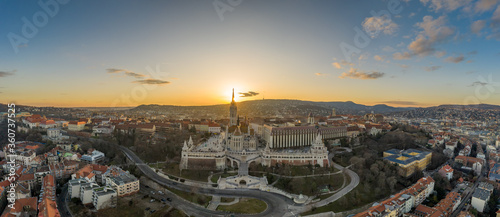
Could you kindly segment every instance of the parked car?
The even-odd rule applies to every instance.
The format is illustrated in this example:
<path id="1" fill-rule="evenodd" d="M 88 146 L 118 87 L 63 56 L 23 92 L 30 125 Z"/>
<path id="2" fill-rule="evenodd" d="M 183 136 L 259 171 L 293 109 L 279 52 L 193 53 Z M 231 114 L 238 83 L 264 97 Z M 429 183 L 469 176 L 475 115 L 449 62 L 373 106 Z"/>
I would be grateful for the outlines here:
<path id="1" fill-rule="evenodd" d="M 150 203 L 155 202 L 155 199 L 151 199 L 150 202 Z"/>
<path id="2" fill-rule="evenodd" d="M 172 202 L 172 199 L 171 198 L 167 198 L 167 201 Z"/>

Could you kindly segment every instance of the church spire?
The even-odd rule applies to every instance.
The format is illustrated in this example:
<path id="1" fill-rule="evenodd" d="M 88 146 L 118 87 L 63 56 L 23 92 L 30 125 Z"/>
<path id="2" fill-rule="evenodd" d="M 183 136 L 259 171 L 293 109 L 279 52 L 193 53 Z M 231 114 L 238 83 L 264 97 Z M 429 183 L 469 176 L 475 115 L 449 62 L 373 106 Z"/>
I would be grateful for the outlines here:
<path id="1" fill-rule="evenodd" d="M 232 90 L 232 102 L 234 102 L 234 87 Z"/>

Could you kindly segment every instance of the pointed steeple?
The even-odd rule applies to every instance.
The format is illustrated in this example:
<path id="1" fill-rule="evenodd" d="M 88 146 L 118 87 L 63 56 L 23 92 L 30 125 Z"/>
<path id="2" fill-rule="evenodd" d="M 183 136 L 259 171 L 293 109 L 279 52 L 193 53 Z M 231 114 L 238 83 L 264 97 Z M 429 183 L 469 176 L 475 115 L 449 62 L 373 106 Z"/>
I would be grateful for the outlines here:
<path id="1" fill-rule="evenodd" d="M 194 144 L 191 136 L 190 136 L 189 140 L 188 145 L 191 146 Z"/>
<path id="2" fill-rule="evenodd" d="M 322 137 L 320 133 L 318 131 L 318 134 L 316 138 L 316 142 L 317 144 L 324 143 L 322 141 Z"/>
<path id="3" fill-rule="evenodd" d="M 188 142 L 184 141 L 184 145 L 183 146 L 182 151 L 186 151 L 190 148 L 188 148 L 187 143 Z"/>
<path id="4" fill-rule="evenodd" d="M 232 102 L 234 102 L 234 87 L 232 90 Z"/>

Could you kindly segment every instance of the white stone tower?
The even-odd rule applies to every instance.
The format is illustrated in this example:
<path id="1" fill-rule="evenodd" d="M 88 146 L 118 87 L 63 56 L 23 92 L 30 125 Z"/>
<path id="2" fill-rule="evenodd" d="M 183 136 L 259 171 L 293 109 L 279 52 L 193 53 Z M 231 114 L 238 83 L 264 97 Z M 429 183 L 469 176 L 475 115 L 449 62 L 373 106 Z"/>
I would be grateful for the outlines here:
<path id="1" fill-rule="evenodd" d="M 237 118 L 238 120 L 237 113 L 237 109 L 236 102 L 234 100 L 234 89 L 233 87 L 232 100 L 230 107 L 230 119 L 229 126 L 236 126 L 237 124 Z"/>

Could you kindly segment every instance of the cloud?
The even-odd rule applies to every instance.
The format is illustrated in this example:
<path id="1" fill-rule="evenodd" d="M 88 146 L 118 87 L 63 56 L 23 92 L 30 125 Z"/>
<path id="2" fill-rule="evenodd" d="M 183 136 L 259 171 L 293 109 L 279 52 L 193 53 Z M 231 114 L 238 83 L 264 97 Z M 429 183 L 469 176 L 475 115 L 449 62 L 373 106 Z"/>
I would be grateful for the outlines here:
<path id="1" fill-rule="evenodd" d="M 362 80 L 377 79 L 382 77 L 386 74 L 382 72 L 366 72 L 358 71 L 358 69 L 352 68 L 350 68 L 349 72 L 345 72 L 338 78 L 345 79 L 343 78 L 360 79 Z"/>
<path id="2" fill-rule="evenodd" d="M 446 55 L 447 52 L 445 51 L 437 51 L 436 53 L 435 51 L 435 56 L 439 58 L 444 57 L 442 56 Z"/>
<path id="3" fill-rule="evenodd" d="M 411 55 L 410 53 L 406 52 L 402 53 L 398 52 L 393 54 L 393 59 L 400 60 L 406 59 L 410 59 Z"/>
<path id="4" fill-rule="evenodd" d="M 428 67 L 425 67 L 424 69 L 429 72 L 434 71 L 435 71 L 441 68 L 441 66 L 432 66 Z"/>
<path id="5" fill-rule="evenodd" d="M 386 47 L 382 48 L 382 51 L 389 52 L 393 52 L 396 50 L 390 46 L 384 46 Z"/>
<path id="6" fill-rule="evenodd" d="M 118 73 L 127 71 L 128 70 L 120 69 L 113 68 L 110 68 L 106 69 L 107 73 Z"/>
<path id="7" fill-rule="evenodd" d="M 477 81 L 475 82 L 474 82 L 470 85 L 469 86 L 469 87 L 480 86 L 485 86 L 489 84 L 487 82 L 483 82 Z"/>
<path id="8" fill-rule="evenodd" d="M 419 105 L 419 103 L 412 101 L 402 101 L 397 100 L 393 101 L 384 101 L 380 103 L 389 104 L 405 105 Z"/>
<path id="9" fill-rule="evenodd" d="M 398 29 L 398 25 L 391 20 L 390 18 L 385 15 L 382 16 L 370 17 L 365 18 L 365 19 L 362 23 L 363 28 L 368 35 L 373 38 L 377 37 L 380 32 L 382 32 L 387 35 L 391 35 L 395 33 Z"/>
<path id="10" fill-rule="evenodd" d="M 358 59 L 359 60 L 368 59 L 368 54 L 364 53 L 366 54 L 361 54 Z"/>
<path id="11" fill-rule="evenodd" d="M 397 64 L 402 68 L 406 68 L 404 69 L 409 68 L 409 65 L 403 64 Z"/>
<path id="12" fill-rule="evenodd" d="M 127 71 L 126 70 L 125 75 L 137 78 L 141 78 L 146 76 L 145 75 L 129 71 Z"/>
<path id="13" fill-rule="evenodd" d="M 461 55 L 457 57 L 453 57 L 451 56 L 446 58 L 445 61 L 447 62 L 458 63 L 462 62 L 465 58 L 464 58 L 463 54 L 459 54 Z"/>
<path id="14" fill-rule="evenodd" d="M 108 72 L 106 73 L 113 73 L 111 74 L 118 73 L 122 73 L 122 71 L 125 75 L 137 78 L 141 78 L 146 76 L 145 75 L 138 73 L 136 73 L 132 71 L 125 69 L 109 68 L 105 70 Z"/>
<path id="15" fill-rule="evenodd" d="M 383 56 L 375 55 L 374 58 L 376 61 L 384 61 L 384 57 Z"/>
<path id="16" fill-rule="evenodd" d="M 153 79 L 149 78 L 148 79 L 138 80 L 132 82 L 132 83 L 136 83 L 150 85 L 163 85 L 168 84 L 171 82 L 157 79 Z"/>
<path id="17" fill-rule="evenodd" d="M 434 20 L 432 16 L 425 16 L 422 22 L 417 23 L 416 26 L 422 29 L 414 40 L 407 47 L 410 53 L 403 55 L 395 55 L 394 57 L 396 60 L 399 56 L 399 59 L 407 59 L 411 56 L 418 56 L 422 57 L 427 56 L 433 54 L 436 50 L 435 46 L 446 41 L 453 35 L 454 31 L 451 27 L 446 26 L 447 21 L 445 16 L 441 16 Z"/>
<path id="18" fill-rule="evenodd" d="M 484 20 L 478 20 L 472 23 L 470 28 L 471 28 L 472 33 L 479 35 L 481 31 L 485 26 L 486 25 L 486 21 Z"/>
<path id="19" fill-rule="evenodd" d="M 325 76 L 329 74 L 321 73 L 315 73 L 316 76 Z"/>
<path id="20" fill-rule="evenodd" d="M 500 0 L 480 0 L 476 2 L 474 8 L 475 12 L 484 12 L 492 9 L 499 1 Z"/>
<path id="21" fill-rule="evenodd" d="M 493 29 L 494 28 L 500 27 L 500 5 L 499 5 L 494 12 L 492 16 L 490 25 Z"/>
<path id="22" fill-rule="evenodd" d="M 259 95 L 259 93 L 253 91 L 250 91 L 246 92 L 239 92 L 241 98 L 242 97 L 251 97 Z"/>
<path id="23" fill-rule="evenodd" d="M 409 14 L 409 18 L 410 18 L 416 15 L 417 14 L 413 12 Z"/>
<path id="24" fill-rule="evenodd" d="M 338 69 L 344 68 L 342 67 L 344 66 L 354 66 L 354 64 L 350 62 L 343 60 L 341 61 L 332 63 L 332 65 Z"/>
<path id="25" fill-rule="evenodd" d="M 14 70 L 10 71 L 0 71 L 0 77 L 5 77 L 9 76 L 14 75 L 14 73 L 18 70 Z"/>
<path id="26" fill-rule="evenodd" d="M 453 11 L 461 7 L 468 5 L 471 1 L 472 0 L 420 0 L 424 5 L 425 7 L 430 1 L 429 8 L 430 8 L 435 11 L 443 10 L 448 11 Z"/>

